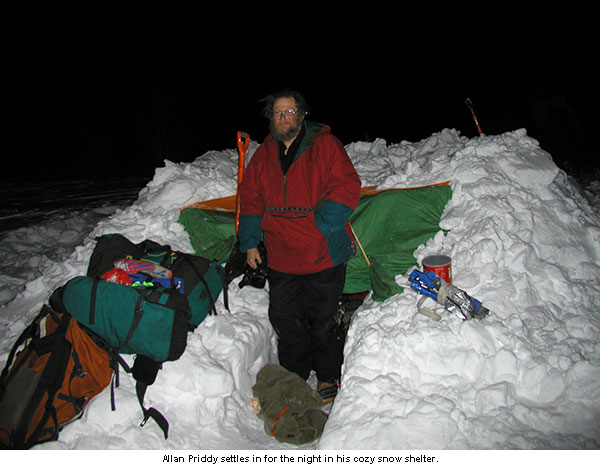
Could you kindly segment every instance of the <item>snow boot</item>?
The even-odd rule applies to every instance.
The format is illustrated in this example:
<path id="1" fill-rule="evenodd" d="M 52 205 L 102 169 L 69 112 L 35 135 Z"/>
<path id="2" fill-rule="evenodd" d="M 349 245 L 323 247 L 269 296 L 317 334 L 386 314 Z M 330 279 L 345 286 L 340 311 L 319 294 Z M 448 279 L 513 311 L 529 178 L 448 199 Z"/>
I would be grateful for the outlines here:
<path id="1" fill-rule="evenodd" d="M 326 405 L 332 402 L 335 398 L 338 392 L 339 384 L 338 380 L 333 382 L 318 382 L 317 390 L 323 401 L 323 405 Z"/>

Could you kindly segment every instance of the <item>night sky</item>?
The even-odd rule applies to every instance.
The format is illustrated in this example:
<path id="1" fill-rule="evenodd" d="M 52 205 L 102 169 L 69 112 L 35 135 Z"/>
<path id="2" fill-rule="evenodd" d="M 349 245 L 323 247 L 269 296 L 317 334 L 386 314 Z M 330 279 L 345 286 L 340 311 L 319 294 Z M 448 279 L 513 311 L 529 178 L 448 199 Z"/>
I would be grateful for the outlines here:
<path id="1" fill-rule="evenodd" d="M 539 141 L 559 165 L 574 170 L 586 170 L 600 165 L 597 131 L 598 83 L 593 72 L 584 65 L 569 64 L 569 74 L 554 72 L 565 68 L 556 63 L 525 68 L 496 60 L 488 67 L 465 62 L 443 63 L 431 56 L 420 62 L 373 59 L 367 56 L 344 59 L 333 56 L 329 61 L 290 67 L 268 66 L 270 60 L 223 52 L 216 58 L 199 54 L 195 56 L 152 57 L 133 54 L 101 54 L 93 55 L 53 54 L 48 50 L 20 63 L 13 71 L 14 84 L 8 96 L 16 104 L 8 137 L 14 150 L 12 160 L 20 168 L 16 173 L 23 177 L 63 175 L 100 178 L 128 174 L 151 175 L 165 158 L 176 162 L 192 161 L 206 151 L 235 148 L 236 131 L 248 131 L 253 141 L 262 141 L 267 133 L 267 123 L 260 114 L 262 97 L 279 89 L 291 87 L 303 92 L 313 111 L 309 118 L 329 125 L 343 143 L 383 138 L 390 144 L 405 140 L 418 141 L 446 128 L 454 128 L 467 137 L 477 137 L 477 131 L 464 99 L 470 98 L 484 133 L 491 135 L 522 128 Z"/>

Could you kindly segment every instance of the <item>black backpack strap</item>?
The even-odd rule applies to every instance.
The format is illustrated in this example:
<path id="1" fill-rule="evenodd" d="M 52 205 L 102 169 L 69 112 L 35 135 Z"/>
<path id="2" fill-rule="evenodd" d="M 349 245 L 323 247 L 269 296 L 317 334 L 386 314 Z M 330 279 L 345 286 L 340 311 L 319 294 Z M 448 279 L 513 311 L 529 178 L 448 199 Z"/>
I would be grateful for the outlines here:
<path id="1" fill-rule="evenodd" d="M 75 378 L 84 376 L 85 372 L 83 369 L 79 355 L 74 347 L 73 348 L 71 354 L 73 361 L 73 366 L 68 381 L 69 394 L 62 393 L 58 393 L 57 398 L 71 404 L 75 414 L 79 414 L 80 418 L 83 414 L 83 408 L 86 401 L 86 397 L 74 397 L 71 392 L 71 384 Z"/>
<path id="2" fill-rule="evenodd" d="M 95 314 L 96 304 L 97 292 L 100 279 L 98 277 L 94 277 L 91 290 L 90 300 L 89 321 L 90 326 L 95 324 Z"/>
<path id="3" fill-rule="evenodd" d="M 137 355 L 132 368 L 119 355 L 119 362 L 126 372 L 132 374 L 136 382 L 136 394 L 143 413 L 143 419 L 140 425 L 142 428 L 149 419 L 153 419 L 161 429 L 165 438 L 168 438 L 169 423 L 165 417 L 158 410 L 153 407 L 147 408 L 144 405 L 145 394 L 148 386 L 154 383 L 157 374 L 162 365 L 145 356 Z"/>
<path id="4" fill-rule="evenodd" d="M 140 322 L 143 315 L 143 305 L 147 292 L 145 291 L 139 291 L 139 296 L 136 302 L 134 312 L 134 316 L 127 334 L 123 342 L 119 347 L 120 348 L 124 347 L 129 341 L 135 332 Z"/>
<path id="5" fill-rule="evenodd" d="M 150 418 L 154 420 L 163 432 L 165 440 L 168 438 L 169 423 L 165 417 L 157 410 L 154 407 L 146 408 L 143 403 L 148 384 L 140 381 L 136 381 L 136 392 L 139 403 L 141 408 L 143 412 L 144 418 L 140 424 L 142 428 Z"/>
<path id="6" fill-rule="evenodd" d="M 230 311 L 228 303 L 228 281 L 227 276 L 226 269 L 219 264 L 215 264 L 215 269 L 217 273 L 221 277 L 224 305 L 227 311 L 231 312 Z"/>
<path id="7" fill-rule="evenodd" d="M 117 350 L 109 345 L 105 339 L 83 324 L 78 322 L 78 326 L 86 333 L 99 348 L 106 352 L 109 358 L 109 367 L 114 371 L 111 380 L 111 410 L 114 411 L 116 410 L 114 395 L 114 388 L 119 386 L 119 364 L 122 359 Z"/>
<path id="8" fill-rule="evenodd" d="M 186 255 L 182 256 L 191 266 L 193 270 L 196 274 L 203 284 L 211 305 L 212 313 L 209 315 L 217 315 L 217 312 L 214 298 L 213 298 L 211 293 L 210 288 L 203 275 L 198 269 L 192 260 Z M 222 280 L 223 285 L 224 297 L 224 305 L 229 312 L 227 290 L 226 274 L 224 269 L 220 265 L 216 264 L 216 270 Z"/>

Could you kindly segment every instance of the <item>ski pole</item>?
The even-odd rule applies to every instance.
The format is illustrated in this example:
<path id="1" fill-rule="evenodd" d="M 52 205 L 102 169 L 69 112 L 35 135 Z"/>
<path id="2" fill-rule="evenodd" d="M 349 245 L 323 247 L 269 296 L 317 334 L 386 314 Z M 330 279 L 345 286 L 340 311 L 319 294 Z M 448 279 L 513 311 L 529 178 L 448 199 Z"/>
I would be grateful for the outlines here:
<path id="1" fill-rule="evenodd" d="M 236 205 L 235 228 L 236 236 L 238 232 L 239 223 L 240 201 L 239 190 L 243 175 L 245 166 L 245 156 L 249 145 L 250 137 L 247 133 L 239 131 L 237 133 L 237 143 L 239 155 L 238 172 L 237 184 Z"/>
<path id="2" fill-rule="evenodd" d="M 483 134 L 480 125 L 476 116 L 474 112 L 474 109 L 471 101 L 468 97 L 465 101 L 465 102 L 467 106 L 470 110 L 472 114 L 476 127 L 480 136 Z"/>
<path id="3" fill-rule="evenodd" d="M 350 228 L 353 235 L 364 258 L 369 268 L 370 266 L 371 268 L 371 263 L 354 229 L 352 225 L 352 224 L 349 223 Z"/>

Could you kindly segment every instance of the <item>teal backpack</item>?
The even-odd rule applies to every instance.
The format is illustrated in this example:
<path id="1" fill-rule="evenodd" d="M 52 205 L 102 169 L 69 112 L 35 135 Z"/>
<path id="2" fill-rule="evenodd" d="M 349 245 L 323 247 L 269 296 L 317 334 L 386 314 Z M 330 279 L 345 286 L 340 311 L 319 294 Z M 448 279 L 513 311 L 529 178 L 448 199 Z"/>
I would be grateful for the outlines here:
<path id="1" fill-rule="evenodd" d="M 50 300 L 50 305 L 55 309 L 66 311 L 82 325 L 104 339 L 107 344 L 119 354 L 141 354 L 157 362 L 174 361 L 182 355 L 186 347 L 191 313 L 187 299 L 181 294 L 159 287 L 135 287 L 113 283 L 86 276 L 78 276 L 68 281 L 65 285 L 54 292 Z"/>

